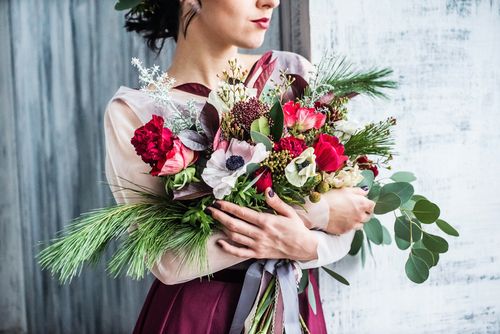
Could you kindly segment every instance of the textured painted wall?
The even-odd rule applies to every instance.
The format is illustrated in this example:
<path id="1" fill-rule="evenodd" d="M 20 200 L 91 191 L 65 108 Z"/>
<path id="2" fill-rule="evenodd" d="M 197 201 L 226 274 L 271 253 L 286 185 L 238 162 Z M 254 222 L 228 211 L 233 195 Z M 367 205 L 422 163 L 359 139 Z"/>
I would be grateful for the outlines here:
<path id="1" fill-rule="evenodd" d="M 313 61 L 318 61 L 322 54 L 321 50 L 327 46 L 364 66 L 376 65 L 392 67 L 401 85 L 390 101 L 373 101 L 368 98 L 359 98 L 351 103 L 354 117 L 362 121 L 377 120 L 392 115 L 398 118 L 396 135 L 398 155 L 392 166 L 397 170 L 412 170 L 417 174 L 416 190 L 441 206 L 443 218 L 460 230 L 461 238 L 450 238 L 450 251 L 442 256 L 437 267 L 431 270 L 430 279 L 420 286 L 410 282 L 403 273 L 407 252 L 399 251 L 395 245 L 374 248 L 376 263 L 368 256 L 365 269 L 361 268 L 360 259 L 348 256 L 334 267 L 351 281 L 351 287 L 340 285 L 321 273 L 321 289 L 330 333 L 500 333 L 500 249 L 497 230 L 500 207 L 498 174 L 500 166 L 500 1 L 462 0 L 393 1 L 383 0 L 315 0 L 310 2 Z M 392 228 L 393 220 L 388 214 L 383 224 Z M 429 229 L 430 233 L 443 234 L 435 229 Z"/>

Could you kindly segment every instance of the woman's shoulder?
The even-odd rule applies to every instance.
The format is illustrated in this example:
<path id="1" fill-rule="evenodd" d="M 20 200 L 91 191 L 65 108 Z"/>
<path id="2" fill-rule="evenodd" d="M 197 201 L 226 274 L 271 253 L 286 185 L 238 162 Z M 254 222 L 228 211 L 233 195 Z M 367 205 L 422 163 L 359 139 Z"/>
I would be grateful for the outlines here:
<path id="1" fill-rule="evenodd" d="M 112 119 L 120 119 L 129 118 L 140 119 L 141 123 L 147 121 L 150 113 L 150 109 L 154 107 L 154 101 L 146 94 L 141 90 L 132 88 L 127 86 L 121 85 L 114 93 L 108 101 L 105 112 L 105 118 Z"/>
<path id="2" fill-rule="evenodd" d="M 307 58 L 300 54 L 294 52 L 288 51 L 276 50 L 272 50 L 273 55 L 277 60 L 278 64 L 277 68 L 282 69 L 287 69 L 289 74 L 297 74 L 302 76 L 306 78 L 309 76 L 310 72 L 314 70 L 314 66 Z"/>

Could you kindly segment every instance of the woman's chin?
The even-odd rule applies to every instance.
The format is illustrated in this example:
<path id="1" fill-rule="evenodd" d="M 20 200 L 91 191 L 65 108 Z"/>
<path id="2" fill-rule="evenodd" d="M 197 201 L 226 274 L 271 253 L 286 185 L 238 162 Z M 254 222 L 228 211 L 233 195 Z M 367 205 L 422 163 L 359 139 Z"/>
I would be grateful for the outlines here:
<path id="1" fill-rule="evenodd" d="M 264 42 L 264 39 L 265 35 L 264 35 L 253 38 L 246 38 L 245 40 L 241 40 L 238 46 L 238 47 L 248 49 L 254 49 L 258 48 L 262 46 Z"/>

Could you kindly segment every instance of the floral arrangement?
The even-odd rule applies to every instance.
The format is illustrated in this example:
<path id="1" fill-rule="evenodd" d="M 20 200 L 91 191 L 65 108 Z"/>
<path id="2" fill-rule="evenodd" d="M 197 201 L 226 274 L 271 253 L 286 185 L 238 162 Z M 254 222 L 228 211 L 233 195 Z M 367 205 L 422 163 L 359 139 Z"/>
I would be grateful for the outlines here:
<path id="1" fill-rule="evenodd" d="M 174 82 L 166 73 L 159 73 L 159 68 L 145 69 L 137 58 L 131 62 L 139 69 L 144 92 L 150 95 L 159 104 L 174 111 L 174 115 L 166 119 L 160 115 L 152 115 L 151 120 L 136 130 L 131 142 L 141 159 L 151 167 L 150 175 L 161 178 L 165 185 L 165 193 L 159 196 L 144 189 L 126 188 L 143 196 L 144 202 L 116 205 L 81 215 L 38 256 L 41 265 L 66 282 L 79 274 L 84 263 L 96 263 L 111 240 L 121 240 L 120 247 L 109 262 L 108 269 L 115 277 L 126 270 L 127 275 L 139 279 L 158 262 L 165 251 L 173 251 L 181 255 L 186 264 L 207 265 L 206 242 L 211 233 L 221 226 L 204 210 L 217 198 L 260 211 L 269 210 L 262 192 L 270 186 L 287 204 L 304 205 L 306 196 L 313 202 L 319 201 L 322 195 L 334 188 L 364 186 L 369 188 L 368 198 L 376 202 L 374 214 L 395 213 L 394 236 L 397 247 L 402 250 L 410 249 L 405 268 L 406 276 L 415 283 L 422 283 L 428 278 L 430 269 L 438 264 L 439 256 L 449 250 L 446 239 L 423 230 L 424 226 L 435 223 L 446 235 L 458 236 L 458 232 L 441 218 L 439 207 L 423 196 L 416 194 L 411 183 L 416 179 L 412 172 L 401 171 L 394 173 L 387 179 L 376 179 L 380 168 L 391 168 L 388 164 L 395 154 L 391 128 L 397 123 L 393 117 L 361 126 L 350 119 L 347 104 L 350 99 L 360 94 L 384 98 L 381 88 L 396 88 L 396 83 L 385 78 L 393 72 L 389 69 L 362 71 L 353 71 L 344 58 L 328 56 L 319 63 L 309 82 L 297 75 L 281 71 L 281 80 L 271 88 L 264 85 L 271 73 L 266 70 L 252 88 L 246 81 L 247 73 L 233 60 L 229 61 L 229 70 L 221 74 L 219 86 L 211 92 L 202 110 L 193 110 L 193 105 L 180 112 L 168 97 Z M 280 275 L 273 272 L 274 276 L 261 289 L 249 333 L 267 331 L 276 312 L 276 303 L 272 301 L 279 297 Z M 351 255 L 361 254 L 364 266 L 367 248 L 371 253 L 371 245 L 389 245 L 392 241 L 391 232 L 374 216 L 355 235 L 350 251 Z M 298 292 L 311 288 L 308 271 L 304 271 L 296 285 Z M 341 283 L 348 284 L 347 280 L 327 267 L 322 268 Z M 310 305 L 315 309 L 314 293 L 308 293 Z"/>

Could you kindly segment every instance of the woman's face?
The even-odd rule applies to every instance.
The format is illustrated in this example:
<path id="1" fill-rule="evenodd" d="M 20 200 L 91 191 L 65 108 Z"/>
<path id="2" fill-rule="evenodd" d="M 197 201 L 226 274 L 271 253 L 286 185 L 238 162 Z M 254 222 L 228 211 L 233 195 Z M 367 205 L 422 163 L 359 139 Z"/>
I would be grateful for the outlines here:
<path id="1" fill-rule="evenodd" d="M 279 5 L 280 0 L 201 0 L 202 6 L 201 10 L 192 23 L 198 25 L 199 32 L 209 39 L 213 39 L 215 43 L 222 43 L 236 46 L 242 48 L 253 49 L 261 46 L 264 40 L 265 34 L 269 27 L 273 10 Z"/>

